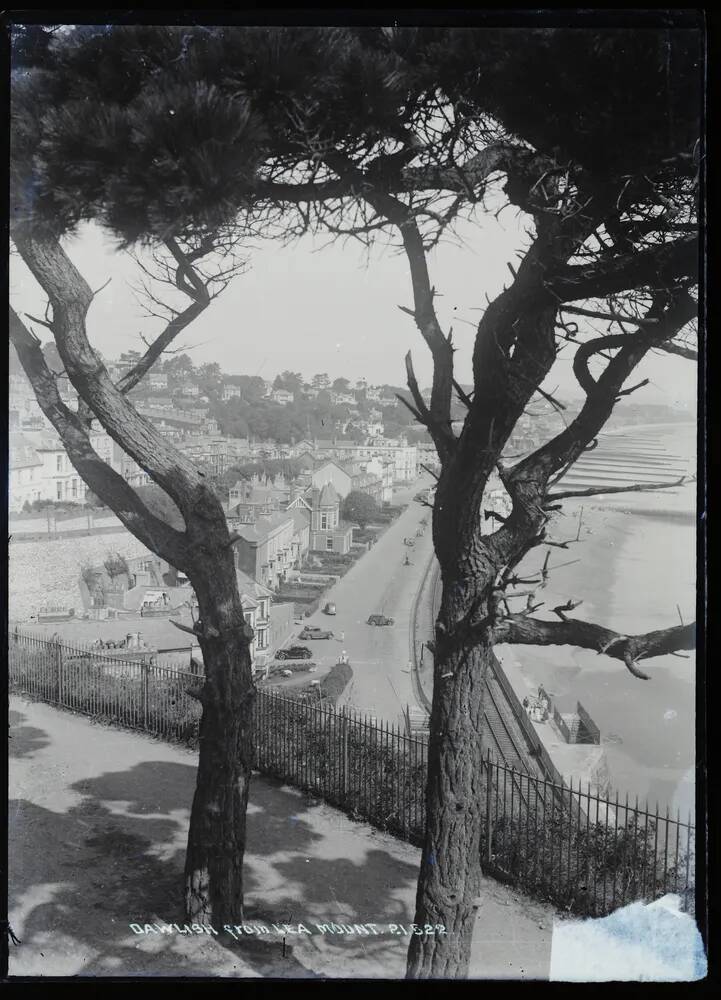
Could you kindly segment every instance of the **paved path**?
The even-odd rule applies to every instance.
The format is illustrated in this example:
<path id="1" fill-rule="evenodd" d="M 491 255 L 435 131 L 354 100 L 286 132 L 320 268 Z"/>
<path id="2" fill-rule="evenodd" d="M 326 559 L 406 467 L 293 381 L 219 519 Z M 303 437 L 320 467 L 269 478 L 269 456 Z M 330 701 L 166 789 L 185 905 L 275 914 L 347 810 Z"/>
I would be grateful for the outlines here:
<path id="1" fill-rule="evenodd" d="M 420 851 L 276 782 L 255 778 L 251 787 L 245 872 L 247 921 L 268 924 L 281 921 L 307 925 L 314 933 L 287 938 L 291 949 L 282 955 L 282 938 L 276 934 L 235 944 L 228 936 L 135 935 L 129 924 L 183 923 L 180 908 L 188 817 L 196 776 L 196 755 L 142 736 L 96 725 L 85 718 L 12 696 L 10 713 L 9 922 L 21 945 L 10 945 L 11 976 L 134 975 L 174 976 L 402 978 L 409 938 L 390 932 L 387 926 L 412 923 Z M 544 979 L 548 977 L 554 910 L 484 878 L 473 944 L 472 977 Z M 316 923 L 379 924 L 383 933 L 370 937 L 319 934 Z"/>

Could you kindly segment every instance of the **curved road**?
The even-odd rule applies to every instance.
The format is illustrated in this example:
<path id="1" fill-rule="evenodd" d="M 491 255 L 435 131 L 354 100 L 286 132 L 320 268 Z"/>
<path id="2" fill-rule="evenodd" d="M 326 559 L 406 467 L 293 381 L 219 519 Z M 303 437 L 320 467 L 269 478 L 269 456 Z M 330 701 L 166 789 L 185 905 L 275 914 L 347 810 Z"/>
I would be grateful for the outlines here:
<path id="1" fill-rule="evenodd" d="M 353 679 L 337 704 L 382 720 L 402 725 L 407 706 L 416 704 L 411 673 L 409 669 L 411 620 L 415 599 L 432 552 L 430 524 L 421 538 L 415 535 L 423 518 L 430 515 L 428 508 L 412 501 L 412 496 L 430 483 L 422 479 L 411 487 L 394 495 L 394 502 L 409 503 L 408 508 L 388 528 L 375 544 L 323 597 L 323 605 L 328 601 L 336 603 L 337 615 L 329 618 L 319 610 L 304 622 L 334 631 L 335 639 L 303 642 L 312 649 L 314 660 L 324 672 L 337 661 L 342 651 L 347 653 L 353 672 Z M 393 627 L 375 627 L 366 624 L 368 615 L 378 613 L 395 619 Z M 412 537 L 415 544 L 410 548 L 404 544 L 403 537 Z M 300 625 L 287 644 L 296 644 Z M 412 565 L 404 566 L 406 553 Z"/>

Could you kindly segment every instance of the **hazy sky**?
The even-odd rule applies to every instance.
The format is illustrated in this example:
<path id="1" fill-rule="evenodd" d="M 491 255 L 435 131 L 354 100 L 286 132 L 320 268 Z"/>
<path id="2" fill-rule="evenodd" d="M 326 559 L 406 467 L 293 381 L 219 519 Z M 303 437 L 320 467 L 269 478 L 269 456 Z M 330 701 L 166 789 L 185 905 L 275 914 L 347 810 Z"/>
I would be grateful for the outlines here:
<path id="1" fill-rule="evenodd" d="M 400 385 L 405 383 L 404 356 L 410 347 L 421 386 L 431 383 L 430 355 L 411 318 L 396 307 L 412 304 L 407 261 L 393 249 L 378 247 L 369 254 L 355 241 L 327 246 L 309 237 L 285 248 L 272 241 L 255 243 L 247 272 L 238 277 L 180 339 L 196 364 L 216 360 L 227 373 L 259 374 L 267 379 L 287 368 L 309 377 L 318 372 Z M 479 224 L 465 223 L 461 232 L 464 246 L 442 245 L 430 256 L 431 278 L 440 296 L 436 305 L 445 330 L 452 324 L 456 347 L 456 376 L 460 382 L 471 382 L 471 354 L 475 327 L 488 294 L 492 299 L 511 278 L 507 264 L 528 241 L 522 228 L 529 220 L 515 217 L 510 207 L 496 220 L 486 213 Z M 94 345 L 109 359 L 127 349 L 144 349 L 139 333 L 149 336 L 156 328 L 143 315 L 127 282 L 137 280 L 138 268 L 130 256 L 116 250 L 112 239 L 93 226 L 86 226 L 66 247 L 72 259 L 93 289 L 113 278 L 92 304 L 87 327 Z M 696 395 L 696 366 L 676 357 L 653 355 L 638 371 L 654 383 L 633 395 L 636 401 L 691 404 Z M 12 255 L 11 299 L 18 310 L 42 315 L 44 296 L 17 256 Z M 559 398 L 580 396 L 571 368 L 571 348 L 562 354 L 545 386 L 550 389 L 559 386 Z M 45 339 L 45 331 L 39 327 L 35 331 Z"/>

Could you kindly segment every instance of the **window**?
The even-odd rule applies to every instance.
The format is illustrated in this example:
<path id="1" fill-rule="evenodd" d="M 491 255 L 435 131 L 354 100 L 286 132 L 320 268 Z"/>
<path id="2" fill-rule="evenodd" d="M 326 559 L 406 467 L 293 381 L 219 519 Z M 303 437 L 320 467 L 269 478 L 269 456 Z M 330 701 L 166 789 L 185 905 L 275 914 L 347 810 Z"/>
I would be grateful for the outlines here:
<path id="1" fill-rule="evenodd" d="M 72 483 L 72 494 L 73 498 L 77 498 L 78 492 L 78 484 L 77 479 L 73 478 Z"/>
<path id="2" fill-rule="evenodd" d="M 329 526 L 328 523 L 328 517 L 325 512 L 321 513 L 320 520 L 320 524 L 321 530 L 327 530 Z"/>
<path id="3" fill-rule="evenodd" d="M 333 538 L 329 536 L 326 540 L 326 549 L 330 551 L 333 550 Z"/>
<path id="4" fill-rule="evenodd" d="M 56 485 L 56 490 L 57 500 L 62 500 L 62 483 L 58 482 Z"/>
<path id="5" fill-rule="evenodd" d="M 56 471 L 61 473 L 62 469 L 62 455 L 57 455 L 56 458 Z"/>

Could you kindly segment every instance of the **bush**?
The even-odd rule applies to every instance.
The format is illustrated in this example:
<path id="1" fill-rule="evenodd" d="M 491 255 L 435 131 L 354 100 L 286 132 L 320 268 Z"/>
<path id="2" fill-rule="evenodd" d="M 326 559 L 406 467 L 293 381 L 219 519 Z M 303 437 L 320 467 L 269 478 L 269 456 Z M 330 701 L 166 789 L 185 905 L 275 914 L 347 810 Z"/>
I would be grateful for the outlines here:
<path id="1" fill-rule="evenodd" d="M 374 498 L 367 494 L 359 491 L 351 491 L 344 500 L 342 506 L 342 516 L 344 520 L 357 523 L 362 528 L 366 527 L 368 523 L 374 520 L 379 510 L 378 505 Z"/>
<path id="2" fill-rule="evenodd" d="M 84 504 L 80 502 L 64 501 L 57 501 L 46 499 L 39 499 L 32 502 L 26 501 L 23 506 L 22 511 L 26 513 L 40 512 L 44 511 L 51 510 L 57 513 L 76 513 L 84 509 Z"/>
<path id="3" fill-rule="evenodd" d="M 108 576 L 112 581 L 117 577 L 124 576 L 129 577 L 129 568 L 126 559 L 119 553 L 109 553 L 103 564 Z"/>
<path id="4" fill-rule="evenodd" d="M 105 594 L 103 571 L 99 567 L 95 566 L 88 562 L 81 564 L 81 577 L 87 589 L 91 599 L 100 598 L 104 600 Z"/>
<path id="5" fill-rule="evenodd" d="M 320 683 L 321 696 L 326 699 L 334 705 L 352 678 L 353 672 L 350 664 L 344 663 L 337 663 Z"/>
<path id="6" fill-rule="evenodd" d="M 362 543 L 375 542 L 379 533 L 376 529 L 366 527 L 366 528 L 355 528 L 353 538 L 354 543 Z"/>
<path id="7" fill-rule="evenodd" d="M 563 909 L 579 915 L 600 916 L 612 912 L 616 907 L 638 899 L 654 899 L 668 891 L 681 893 L 687 905 L 693 902 L 693 891 L 684 889 L 685 857 L 679 856 L 678 865 L 666 864 L 666 860 L 656 847 L 663 844 L 663 836 L 657 833 L 655 820 L 649 817 L 647 824 L 632 821 L 623 826 L 578 822 L 576 817 L 551 807 L 551 816 L 547 809 L 543 822 L 507 815 L 500 817 L 493 827 L 491 845 L 492 863 L 490 869 L 536 897 L 547 899 Z"/>

